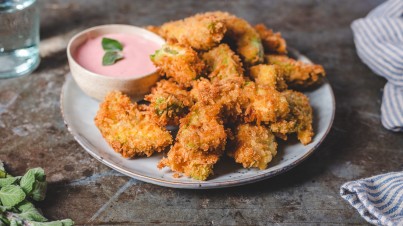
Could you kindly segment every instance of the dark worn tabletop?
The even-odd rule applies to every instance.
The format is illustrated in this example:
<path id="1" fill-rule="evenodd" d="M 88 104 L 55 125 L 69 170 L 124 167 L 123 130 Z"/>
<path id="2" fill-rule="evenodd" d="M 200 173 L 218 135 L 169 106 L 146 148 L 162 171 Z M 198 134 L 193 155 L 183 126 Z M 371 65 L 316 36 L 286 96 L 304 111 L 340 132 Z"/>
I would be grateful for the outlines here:
<path id="1" fill-rule="evenodd" d="M 134 225 L 157 224 L 180 225 L 267 225 L 366 224 L 359 214 L 339 196 L 340 185 L 350 180 L 403 169 L 403 135 L 384 130 L 380 122 L 380 108 L 382 92 L 385 80 L 375 75 L 357 58 L 350 25 L 353 20 L 364 16 L 382 1 L 375 0 L 355 1 L 343 0 L 321 1 L 317 0 L 277 1 L 129 1 L 92 0 L 88 1 L 42 0 L 41 46 L 42 62 L 38 69 L 32 74 L 23 78 L 0 81 L 0 157 L 14 175 L 21 175 L 30 167 L 43 167 L 47 173 L 49 182 L 48 197 L 40 205 L 45 215 L 51 219 L 72 218 L 78 225 L 91 224 L 113 225 L 117 224 Z M 65 74 L 69 72 L 65 50 L 66 43 L 73 34 L 86 28 L 102 24 L 118 23 L 140 25 L 159 24 L 169 20 L 183 18 L 199 11 L 226 10 L 255 23 L 263 22 L 269 27 L 281 32 L 291 46 L 296 48 L 316 62 L 324 65 L 335 93 L 337 109 L 333 127 L 325 141 L 310 158 L 289 172 L 258 183 L 234 188 L 213 190 L 184 190 L 161 187 L 132 179 L 108 168 L 87 154 L 69 133 L 65 127 L 59 108 L 59 97 Z"/>

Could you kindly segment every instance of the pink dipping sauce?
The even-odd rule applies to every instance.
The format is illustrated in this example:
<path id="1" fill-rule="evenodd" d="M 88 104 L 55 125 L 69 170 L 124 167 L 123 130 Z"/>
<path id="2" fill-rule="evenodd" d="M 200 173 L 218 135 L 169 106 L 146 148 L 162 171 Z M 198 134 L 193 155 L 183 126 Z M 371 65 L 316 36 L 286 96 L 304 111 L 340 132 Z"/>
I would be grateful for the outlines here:
<path id="1" fill-rule="evenodd" d="M 160 45 L 152 41 L 135 34 L 129 34 L 118 33 L 114 34 L 107 34 L 91 39 L 89 39 L 79 47 L 74 58 L 81 66 L 88 70 L 102 75 L 114 77 L 141 77 L 153 72 L 157 69 L 150 60 L 150 55 L 155 53 L 156 50 L 160 48 Z M 122 51 L 124 58 L 116 62 L 112 65 L 104 66 L 102 64 L 102 59 L 105 52 L 102 47 L 102 38 L 104 37 L 117 40 L 123 45 L 123 51 Z"/>

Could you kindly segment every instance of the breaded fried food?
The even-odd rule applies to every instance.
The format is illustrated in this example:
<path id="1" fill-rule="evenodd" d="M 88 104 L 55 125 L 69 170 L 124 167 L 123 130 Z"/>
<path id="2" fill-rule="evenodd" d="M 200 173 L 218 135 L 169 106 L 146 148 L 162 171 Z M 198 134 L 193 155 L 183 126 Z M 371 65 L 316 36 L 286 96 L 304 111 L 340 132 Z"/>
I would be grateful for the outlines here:
<path id="1" fill-rule="evenodd" d="M 278 33 L 274 33 L 272 29 L 268 29 L 264 24 L 256 24 L 254 28 L 258 33 L 262 41 L 263 46 L 266 53 L 283 54 L 287 54 L 287 52 L 286 41 L 282 38 L 281 33 L 277 32 Z"/>
<path id="2" fill-rule="evenodd" d="M 268 64 L 273 64 L 279 66 L 283 72 L 284 78 L 289 86 L 295 88 L 306 88 L 315 85 L 320 84 L 325 74 L 324 68 L 320 65 L 310 64 L 295 60 L 286 56 L 280 55 L 266 55 L 265 59 Z"/>
<path id="3" fill-rule="evenodd" d="M 151 108 L 153 113 L 157 115 L 158 121 L 161 126 L 172 125 L 179 125 L 179 119 L 185 116 L 188 112 L 188 108 L 192 106 L 193 102 L 187 90 L 179 86 L 178 84 L 171 80 L 167 80 L 163 79 L 158 82 L 152 89 L 150 94 L 145 97 L 145 100 L 149 101 L 150 103 L 149 107 Z"/>
<path id="4" fill-rule="evenodd" d="M 207 66 L 208 76 L 212 82 L 219 80 L 236 77 L 242 77 L 244 72 L 241 61 L 238 55 L 233 52 L 227 44 L 220 44 L 220 45 L 203 54 L 202 58 Z"/>
<path id="5" fill-rule="evenodd" d="M 267 168 L 268 163 L 271 162 L 274 157 L 277 153 L 277 144 L 275 140 L 275 136 L 271 133 L 269 129 L 261 125 L 261 126 L 249 124 L 242 124 L 237 126 L 236 131 L 235 140 L 236 138 L 236 148 L 233 150 L 228 152 L 227 154 L 235 159 L 236 162 L 242 164 L 244 168 L 250 168 L 254 167 L 262 170 Z"/>
<path id="6" fill-rule="evenodd" d="M 197 180 L 206 180 L 209 176 L 213 174 L 213 166 L 219 161 L 220 155 L 216 153 L 205 152 L 198 150 L 190 150 L 182 147 L 180 143 L 176 142 L 165 157 L 159 162 L 158 167 L 161 169 L 165 167 L 169 167 L 172 171 L 176 172 L 183 173 L 187 176 Z"/>
<path id="7" fill-rule="evenodd" d="M 312 126 L 312 109 L 310 105 L 308 97 L 302 93 L 296 91 L 288 90 L 281 93 L 286 98 L 290 108 L 290 112 L 285 119 L 279 121 L 271 124 L 270 127 L 271 131 L 277 133 L 286 137 L 286 134 L 292 133 L 296 132 L 299 140 L 302 144 L 306 145 L 310 143 L 314 134 Z"/>
<path id="8" fill-rule="evenodd" d="M 164 24 L 159 28 L 157 32 L 170 43 L 179 43 L 184 45 L 189 46 L 197 50 L 208 50 L 212 48 L 217 45 L 223 38 L 226 31 L 226 27 L 223 22 L 222 19 L 218 18 L 214 15 L 208 14 L 196 14 L 195 16 L 189 17 L 181 20 L 170 22 Z M 152 30 L 156 30 L 155 28 Z"/>
<path id="9" fill-rule="evenodd" d="M 217 11 L 215 12 L 209 12 L 204 15 L 213 15 L 222 20 L 227 28 L 227 32 L 226 36 L 230 38 L 235 40 L 237 48 L 237 52 L 241 57 L 247 66 L 255 65 L 263 62 L 264 50 L 261 39 L 259 35 L 255 29 L 245 20 L 235 16 L 226 12 Z"/>
<path id="10" fill-rule="evenodd" d="M 243 96 L 241 100 L 241 104 L 244 111 L 244 122 L 254 122 L 258 124 L 262 123 L 266 123 L 275 122 L 285 117 L 290 111 L 287 100 L 281 93 L 274 88 L 268 87 L 262 87 L 258 86 L 253 82 L 249 81 L 244 84 L 242 91 L 243 91 Z"/>
<path id="11" fill-rule="evenodd" d="M 176 142 L 181 144 L 182 147 L 189 150 L 198 150 L 207 152 L 211 152 L 222 153 L 225 147 L 226 141 L 226 134 L 223 122 L 219 116 L 221 108 L 217 105 L 210 105 L 206 106 L 196 103 L 191 109 L 190 111 L 184 118 L 180 120 L 180 125 L 178 133 L 176 138 Z"/>
<path id="12" fill-rule="evenodd" d="M 204 63 L 199 57 L 196 51 L 195 52 L 192 48 L 177 44 L 165 44 L 162 48 L 158 50 L 150 57 L 153 63 L 160 69 L 160 72 L 163 76 L 164 74 L 169 78 L 171 78 L 175 81 L 180 85 L 186 87 L 190 87 L 192 81 L 198 78 L 202 73 L 205 67 Z"/>
<path id="13" fill-rule="evenodd" d="M 137 156 L 150 156 L 155 152 L 160 152 L 172 143 L 172 136 L 166 129 L 157 125 L 148 113 L 141 111 L 136 103 L 132 103 L 129 97 L 119 92 L 115 91 L 109 93 L 101 104 L 95 118 L 95 123 L 102 135 L 113 149 L 124 157 L 129 158 Z"/>
<path id="14" fill-rule="evenodd" d="M 270 87 L 275 89 L 278 91 L 283 91 L 287 89 L 287 85 L 285 82 L 282 72 L 282 70 L 280 70 L 278 66 L 274 65 L 259 64 L 261 65 L 256 65 L 250 68 L 249 71 L 249 75 L 254 79 L 257 86 L 262 87 Z"/>
<path id="15" fill-rule="evenodd" d="M 227 135 L 222 122 L 219 117 L 220 107 L 216 105 L 212 105 L 206 106 L 196 103 L 186 117 L 180 120 L 180 127 L 176 138 L 176 142 L 169 152 L 167 156 L 161 160 L 158 166 L 159 168 L 170 167 L 172 171 L 179 172 L 198 180 L 206 180 L 209 175 L 213 174 L 213 166 L 219 159 L 225 148 Z"/>
<path id="16" fill-rule="evenodd" d="M 242 96 L 242 86 L 244 83 L 243 77 L 235 77 L 231 78 L 227 78 L 222 80 L 215 80 L 215 82 L 212 82 L 207 79 L 202 78 L 193 83 L 193 88 L 190 93 L 194 101 L 202 105 L 216 105 L 221 107 L 221 114 L 224 115 L 223 119 L 225 123 L 230 121 L 234 121 L 242 115 L 242 109 L 239 100 Z"/>
<path id="17" fill-rule="evenodd" d="M 161 36 L 160 32 L 161 30 L 159 26 L 156 26 L 151 25 L 144 27 L 144 28 L 156 34 Z"/>

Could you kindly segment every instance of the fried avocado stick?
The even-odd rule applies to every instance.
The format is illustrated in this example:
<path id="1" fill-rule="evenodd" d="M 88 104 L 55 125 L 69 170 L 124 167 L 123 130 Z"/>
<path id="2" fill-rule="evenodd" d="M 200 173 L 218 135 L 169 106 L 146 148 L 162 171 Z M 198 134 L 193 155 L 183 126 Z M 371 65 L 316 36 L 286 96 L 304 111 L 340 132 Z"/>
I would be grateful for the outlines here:
<path id="1" fill-rule="evenodd" d="M 283 136 L 283 138 L 286 138 L 286 134 L 296 132 L 299 140 L 302 144 L 306 145 L 310 143 L 314 134 L 312 126 L 312 109 L 309 103 L 309 99 L 303 94 L 296 91 L 288 90 L 281 93 L 285 97 L 290 107 L 290 112 L 286 118 L 286 119 L 273 123 L 270 126 L 271 131 L 278 134 Z"/>
<path id="2" fill-rule="evenodd" d="M 194 83 L 191 93 L 195 100 L 205 104 L 218 104 L 223 107 L 224 115 L 229 117 L 224 117 L 227 119 L 232 119 L 241 113 L 241 109 L 238 100 L 242 93 L 242 86 L 245 82 L 243 76 L 244 72 L 240 58 L 233 52 L 227 44 L 222 44 L 203 54 L 202 57 L 207 66 L 208 76 L 211 82 L 206 79 L 201 79 Z"/>
<path id="3" fill-rule="evenodd" d="M 263 62 L 264 52 L 263 46 L 259 35 L 255 29 L 246 21 L 231 14 L 224 12 L 217 11 L 213 12 L 206 13 L 206 15 L 214 15 L 219 18 L 223 20 L 227 29 L 227 36 L 236 41 L 237 51 L 242 58 L 244 62 L 247 66 L 255 65 Z"/>
<path id="4" fill-rule="evenodd" d="M 132 103 L 126 95 L 116 91 L 108 94 L 102 102 L 95 118 L 95 123 L 102 135 L 113 149 L 124 157 L 129 158 L 137 156 L 151 156 L 155 151 L 160 152 L 172 143 L 172 136 L 166 129 L 157 125 L 148 113 L 139 110 L 139 106 L 135 103 Z"/>
<path id="5" fill-rule="evenodd" d="M 167 155 L 167 157 L 165 157 L 158 163 L 158 168 L 161 169 L 165 167 L 169 167 L 172 171 L 182 173 L 191 178 L 198 180 L 207 180 L 208 177 L 213 174 L 213 167 L 218 161 L 220 157 L 220 154 L 206 152 L 195 150 L 189 150 L 182 147 L 180 143 L 176 142 L 170 150 Z"/>
<path id="6" fill-rule="evenodd" d="M 249 81 L 244 84 L 243 90 L 243 95 L 241 101 L 242 108 L 244 111 L 244 122 L 255 122 L 259 125 L 262 122 L 266 124 L 277 121 L 285 117 L 289 112 L 289 108 L 287 100 L 281 93 L 274 88 L 270 87 L 264 87 L 258 86 L 253 82 Z"/>
<path id="7" fill-rule="evenodd" d="M 195 16 L 189 17 L 182 20 L 175 21 L 166 23 L 162 25 L 159 29 L 155 29 L 155 27 L 150 27 L 169 42 L 174 43 L 179 43 L 184 45 L 189 46 L 197 50 L 209 50 L 215 46 L 223 39 L 226 29 L 222 20 L 218 18 L 214 15 L 200 14 L 196 14 Z"/>
<path id="8" fill-rule="evenodd" d="M 190 48 L 177 44 L 167 44 L 160 49 L 155 52 L 151 57 L 152 62 L 160 69 L 160 73 L 163 74 L 177 82 L 180 85 L 186 87 L 190 87 L 192 81 L 198 78 L 201 74 L 205 67 L 204 63 L 198 56 L 197 52 Z"/>
<path id="9" fill-rule="evenodd" d="M 206 180 L 209 175 L 213 174 L 213 166 L 219 159 L 225 149 L 226 139 L 226 132 L 221 120 L 218 115 L 220 112 L 220 107 L 216 105 L 204 106 L 196 103 L 186 117 L 180 120 L 180 127 L 176 138 L 176 142 L 168 153 L 168 155 L 161 160 L 158 166 L 159 168 L 168 167 L 172 170 L 186 175 L 198 180 Z"/>
<path id="10" fill-rule="evenodd" d="M 260 37 L 262 40 L 262 42 L 265 52 L 269 53 L 282 54 L 287 54 L 286 43 L 286 41 L 284 40 L 279 32 L 275 33 L 274 34 L 273 30 L 269 29 L 263 24 L 256 24 L 254 28 L 258 33 Z"/>
<path id="11" fill-rule="evenodd" d="M 306 88 L 320 83 L 325 74 L 324 68 L 320 65 L 304 63 L 300 61 L 297 61 L 286 56 L 280 55 L 266 55 L 265 59 L 268 64 L 273 64 L 279 66 L 283 72 L 284 78 L 286 82 L 290 87 L 299 88 Z"/>
<path id="12" fill-rule="evenodd" d="M 209 73 L 208 77 L 209 77 L 212 82 L 227 79 L 227 78 L 242 77 L 244 72 L 240 58 L 233 52 L 227 44 L 220 44 L 219 46 L 203 54 L 202 58 L 207 66 L 207 69 Z"/>
<path id="13" fill-rule="evenodd" d="M 236 131 L 235 140 L 236 138 L 236 149 L 227 153 L 229 156 L 234 158 L 237 163 L 241 163 L 244 168 L 250 168 L 255 167 L 261 170 L 266 169 L 269 162 L 271 162 L 274 157 L 277 153 L 277 144 L 275 140 L 275 136 L 271 133 L 269 129 L 264 126 L 261 126 L 249 124 L 242 124 L 237 126 Z"/>
<path id="14" fill-rule="evenodd" d="M 249 70 L 249 75 L 254 79 L 257 86 L 262 87 L 270 87 L 275 89 L 278 91 L 283 91 L 287 89 L 287 85 L 284 80 L 284 78 L 282 74 L 282 72 L 278 66 L 274 65 L 269 65 L 261 64 L 251 67 Z"/>
<path id="15" fill-rule="evenodd" d="M 161 126 L 172 125 L 179 125 L 179 119 L 183 117 L 188 112 L 188 108 L 192 106 L 193 102 L 189 95 L 188 91 L 180 87 L 178 84 L 171 80 L 160 80 L 152 89 L 150 94 L 145 97 L 145 100 L 149 101 L 150 103 L 149 107 L 153 110 L 151 111 L 157 115 L 158 121 Z"/>
<path id="16" fill-rule="evenodd" d="M 219 116 L 220 112 L 220 106 L 216 105 L 210 105 L 206 106 L 196 103 L 191 109 L 189 113 L 182 119 L 180 121 L 180 125 L 178 133 L 176 138 L 176 142 L 179 142 L 184 148 L 192 150 L 198 150 L 208 152 L 216 152 L 220 153 L 224 150 L 226 142 L 226 135 L 223 123 Z"/>
<path id="17" fill-rule="evenodd" d="M 233 78 L 228 78 L 224 80 L 217 80 L 216 82 L 212 82 L 207 79 L 203 78 L 199 79 L 194 83 L 193 88 L 190 93 L 194 101 L 206 106 L 213 105 L 217 105 L 221 107 L 221 111 L 225 122 L 234 121 L 242 114 L 241 106 L 238 101 L 242 94 L 242 85 L 245 80 L 241 77 L 235 77 Z"/>

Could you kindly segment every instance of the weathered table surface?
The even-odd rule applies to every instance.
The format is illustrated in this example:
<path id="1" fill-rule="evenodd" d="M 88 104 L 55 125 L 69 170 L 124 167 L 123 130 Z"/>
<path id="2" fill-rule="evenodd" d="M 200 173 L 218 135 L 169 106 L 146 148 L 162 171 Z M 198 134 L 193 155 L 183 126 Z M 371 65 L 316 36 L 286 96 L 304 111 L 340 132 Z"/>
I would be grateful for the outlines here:
<path id="1" fill-rule="evenodd" d="M 330 1 L 301 0 L 295 1 L 174 1 L 112 1 L 102 0 L 82 1 L 43 1 L 41 32 L 43 58 L 40 67 L 32 74 L 23 78 L 0 81 L 0 156 L 12 173 L 18 175 L 23 174 L 27 168 L 41 166 L 47 173 L 50 184 L 47 199 L 40 204 L 45 215 L 52 219 L 71 218 L 78 224 L 124 224 L 128 225 L 161 224 L 261 225 L 274 224 L 294 225 L 299 224 L 365 224 L 364 220 L 339 195 L 339 188 L 346 181 L 391 171 L 403 170 L 402 135 L 385 130 L 380 123 L 380 109 L 382 89 L 386 81 L 373 73 L 357 58 L 350 25 L 353 20 L 364 16 L 381 1 L 363 1 L 334 0 Z M 226 10 L 255 23 L 263 22 L 270 27 L 282 32 L 289 44 L 298 49 L 316 62 L 324 65 L 335 93 L 337 106 L 334 125 L 326 140 L 309 159 L 289 172 L 258 183 L 234 188 L 213 190 L 184 190 L 167 188 L 141 182 L 122 175 L 101 164 L 84 151 L 65 128 L 59 108 L 59 97 L 65 74 L 69 72 L 65 50 L 66 41 L 76 32 L 95 25 L 117 23 L 140 25 L 159 24 L 168 20 L 183 18 L 197 12 L 211 10 Z"/>

